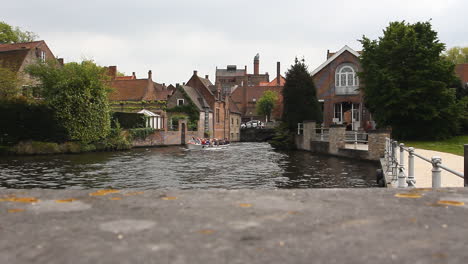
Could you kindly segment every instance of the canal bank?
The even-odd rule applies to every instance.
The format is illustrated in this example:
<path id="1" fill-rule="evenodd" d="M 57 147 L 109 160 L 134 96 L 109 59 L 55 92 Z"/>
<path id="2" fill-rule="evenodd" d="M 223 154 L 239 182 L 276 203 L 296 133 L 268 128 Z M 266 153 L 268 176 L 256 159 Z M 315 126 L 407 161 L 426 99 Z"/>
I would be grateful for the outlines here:
<path id="1" fill-rule="evenodd" d="M 467 223 L 459 220 L 468 218 L 468 189 L 413 190 L 373 189 L 250 190 L 154 190 L 150 191 L 126 190 L 115 192 L 91 190 L 0 190 L 0 213 L 2 220 L 0 224 L 0 263 L 123 263 L 465 263 L 468 256 L 466 249 Z"/>

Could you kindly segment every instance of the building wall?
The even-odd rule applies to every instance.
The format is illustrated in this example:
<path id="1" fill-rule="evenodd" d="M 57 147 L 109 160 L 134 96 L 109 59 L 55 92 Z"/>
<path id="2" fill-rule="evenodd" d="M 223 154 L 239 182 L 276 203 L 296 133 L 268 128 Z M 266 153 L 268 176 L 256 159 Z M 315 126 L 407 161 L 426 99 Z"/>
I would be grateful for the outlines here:
<path id="1" fill-rule="evenodd" d="M 54 55 L 45 43 L 40 43 L 37 48 L 34 48 L 30 49 L 21 66 L 18 73 L 20 77 L 21 81 L 21 85 L 35 85 L 39 84 L 39 81 L 31 76 L 25 72 L 26 67 L 32 64 L 34 64 L 40 61 L 40 51 L 44 51 L 46 55 L 46 61 L 51 60 L 55 61 L 57 60 Z"/>
<path id="2" fill-rule="evenodd" d="M 235 142 L 240 141 L 240 131 L 241 119 L 241 115 L 238 113 L 230 113 L 230 141 Z"/>
<path id="3" fill-rule="evenodd" d="M 358 58 L 346 50 L 345 52 L 338 57 L 316 74 L 313 77 L 317 91 L 317 95 L 318 99 L 324 100 L 324 125 L 328 127 L 333 124 L 332 120 L 334 116 L 334 104 L 343 102 L 358 103 L 362 105 L 361 123 L 360 128 L 364 127 L 364 122 L 370 119 L 368 111 L 364 108 L 362 92 L 360 92 L 356 95 L 337 95 L 335 87 L 335 72 L 338 67 L 345 63 L 351 63 L 358 71 L 362 70 Z"/>

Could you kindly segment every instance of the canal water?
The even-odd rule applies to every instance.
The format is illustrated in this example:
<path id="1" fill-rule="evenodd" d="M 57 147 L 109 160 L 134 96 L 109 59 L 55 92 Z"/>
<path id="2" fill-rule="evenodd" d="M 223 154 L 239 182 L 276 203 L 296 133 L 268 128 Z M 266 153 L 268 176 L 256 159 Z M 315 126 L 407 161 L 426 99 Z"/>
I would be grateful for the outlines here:
<path id="1" fill-rule="evenodd" d="M 0 188 L 13 188 L 17 189 L 30 188 L 71 189 L 102 188 L 133 188 L 144 189 L 167 188 L 190 189 L 220 188 L 227 189 L 254 188 L 345 188 L 376 187 L 375 180 L 376 164 L 327 156 L 318 156 L 304 151 L 279 152 L 273 150 L 268 143 L 234 143 L 225 149 L 205 150 L 187 150 L 181 147 L 172 147 L 137 149 L 121 152 L 106 152 L 69 155 L 15 157 L 0 157 Z"/>

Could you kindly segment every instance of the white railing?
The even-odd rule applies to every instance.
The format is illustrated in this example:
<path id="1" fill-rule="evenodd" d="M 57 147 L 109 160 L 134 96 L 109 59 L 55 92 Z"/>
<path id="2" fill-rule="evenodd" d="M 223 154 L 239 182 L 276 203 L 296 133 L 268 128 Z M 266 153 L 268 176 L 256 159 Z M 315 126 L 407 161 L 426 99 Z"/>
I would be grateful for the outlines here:
<path id="1" fill-rule="evenodd" d="M 418 155 L 412 147 L 405 147 L 404 143 L 399 143 L 389 138 L 386 138 L 385 158 L 386 164 L 386 173 L 390 173 L 392 176 L 392 181 L 398 182 L 398 188 L 414 187 L 416 183 L 414 169 L 414 157 L 420 158 L 422 160 L 432 164 L 432 188 L 441 188 L 441 169 L 451 173 L 464 179 L 464 174 L 446 167 L 442 165 L 442 160 L 439 156 L 434 156 L 429 159 L 420 155 Z M 408 152 L 408 171 L 406 171 L 404 160 L 404 151 Z"/>
<path id="2" fill-rule="evenodd" d="M 298 135 L 302 135 L 303 133 L 303 123 L 298 123 L 297 132 Z"/>
<path id="3" fill-rule="evenodd" d="M 320 141 L 328 141 L 329 139 L 329 128 L 318 127 L 320 128 L 316 128 L 316 135 L 315 140 Z"/>
<path id="4" fill-rule="evenodd" d="M 357 149 L 358 144 L 367 144 L 368 142 L 368 134 L 364 132 L 354 131 L 347 131 L 345 135 L 345 143 L 350 143 L 354 144 L 354 148 Z"/>

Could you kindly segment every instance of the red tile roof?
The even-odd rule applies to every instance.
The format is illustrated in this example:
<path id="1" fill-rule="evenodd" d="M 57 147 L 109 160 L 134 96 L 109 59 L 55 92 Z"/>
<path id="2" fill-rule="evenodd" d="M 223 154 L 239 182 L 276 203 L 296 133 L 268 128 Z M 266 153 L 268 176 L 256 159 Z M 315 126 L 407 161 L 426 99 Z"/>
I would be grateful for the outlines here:
<path id="1" fill-rule="evenodd" d="M 149 79 L 136 79 L 132 80 L 115 80 L 111 81 L 111 86 L 113 90 L 109 96 L 110 101 L 139 101 L 144 100 L 148 101 L 159 100 L 167 100 L 168 96 L 171 94 L 171 90 L 164 89 L 162 85 L 148 80 Z"/>
<path id="2" fill-rule="evenodd" d="M 276 78 L 270 82 L 261 82 L 260 81 L 259 86 L 278 86 L 277 81 L 277 78 Z M 286 81 L 284 77 L 280 76 L 280 84 L 279 86 L 284 86 L 284 85 Z"/>
<path id="3" fill-rule="evenodd" d="M 455 72 L 458 77 L 459 77 L 463 84 L 464 84 L 468 83 L 468 64 L 457 64 L 455 68 Z"/>
<path id="4" fill-rule="evenodd" d="M 39 44 L 44 43 L 46 43 L 42 40 L 38 41 L 22 43 L 2 44 L 0 44 L 0 52 L 3 51 L 8 51 L 24 49 L 31 49 L 37 47 Z"/>
<path id="5" fill-rule="evenodd" d="M 137 79 L 133 76 L 117 76 L 116 75 L 115 80 L 132 80 Z"/>

